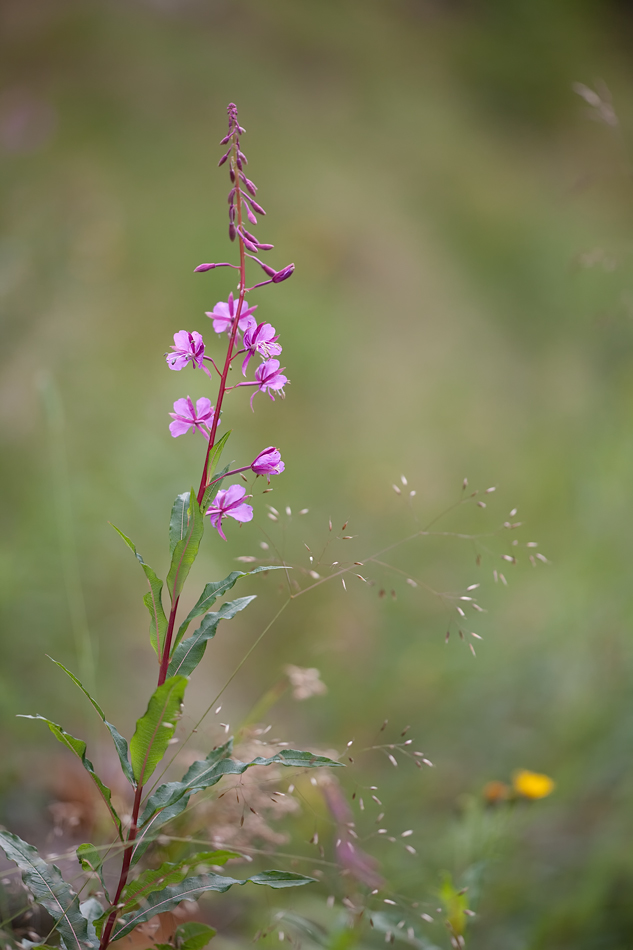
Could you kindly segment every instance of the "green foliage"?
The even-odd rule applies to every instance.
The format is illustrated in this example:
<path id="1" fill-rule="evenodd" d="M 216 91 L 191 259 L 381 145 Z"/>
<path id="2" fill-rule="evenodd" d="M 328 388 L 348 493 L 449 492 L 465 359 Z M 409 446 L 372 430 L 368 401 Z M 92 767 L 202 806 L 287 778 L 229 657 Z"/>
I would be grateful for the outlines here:
<path id="1" fill-rule="evenodd" d="M 208 613 L 204 618 L 199 628 L 189 637 L 181 641 L 173 653 L 168 669 L 168 675 L 172 676 L 177 674 L 189 676 L 198 665 L 205 653 L 207 642 L 214 637 L 219 623 L 223 619 L 231 619 L 255 599 L 255 595 L 250 595 L 222 605 L 219 611 Z"/>
<path id="2" fill-rule="evenodd" d="M 200 543 L 204 530 L 203 512 L 197 502 L 193 488 L 190 493 L 189 506 L 187 512 L 187 523 L 181 538 L 177 540 L 172 553 L 172 560 L 166 583 L 173 603 L 179 597 L 191 567 L 198 553 Z M 171 540 L 171 524 L 170 526 L 170 542 Z"/>
<path id="3" fill-rule="evenodd" d="M 270 565 L 268 566 L 259 566 L 250 571 L 234 571 L 221 581 L 207 583 L 198 600 L 186 618 L 180 626 L 175 644 L 176 647 L 187 630 L 192 620 L 208 611 L 214 604 L 216 600 L 231 589 L 239 578 L 267 571 L 284 569 L 284 565 Z"/>
<path id="4" fill-rule="evenodd" d="M 170 519 L 169 531 L 170 551 L 172 555 L 178 542 L 184 539 L 188 524 L 188 510 L 191 496 L 191 492 L 186 492 L 178 495 L 173 504 Z"/>
<path id="5" fill-rule="evenodd" d="M 231 429 L 217 441 L 211 450 L 207 464 L 207 469 L 206 480 L 207 482 L 215 476 L 215 472 L 223 450 L 231 434 Z M 214 484 L 208 486 L 204 493 L 201 505 L 201 509 L 204 515 L 208 506 L 221 486 L 223 477 L 228 471 L 231 466 L 227 465 L 220 474 Z"/>
<path id="6" fill-rule="evenodd" d="M 100 851 L 91 843 L 84 843 L 78 846 L 76 853 L 79 863 L 83 871 L 87 873 L 97 874 L 99 878 L 105 894 L 109 901 L 108 891 L 103 876 L 103 857 Z"/>
<path id="7" fill-rule="evenodd" d="M 315 882 L 315 879 L 295 873 L 271 870 L 243 879 L 236 879 L 215 874 L 202 875 L 188 878 L 176 885 L 166 887 L 160 892 L 149 894 L 142 908 L 122 917 L 114 928 L 112 940 L 116 941 L 127 935 L 139 924 L 151 919 L 158 914 L 172 910 L 184 900 L 195 900 L 204 893 L 211 891 L 223 893 L 234 885 L 243 885 L 250 882 L 259 885 L 264 885 L 276 888 L 299 886 Z"/>
<path id="8" fill-rule="evenodd" d="M 134 553 L 146 576 L 150 590 L 144 595 L 143 600 L 150 614 L 150 639 L 152 646 L 158 657 L 161 656 L 163 646 L 168 624 L 162 603 L 162 593 L 163 581 L 159 579 L 151 567 L 145 563 L 142 557 L 137 551 L 133 542 L 114 525 L 111 525 Z"/>
<path id="9" fill-rule="evenodd" d="M 48 911 L 55 921 L 57 930 L 67 950 L 94 950 L 99 945 L 94 935 L 94 928 L 81 913 L 77 894 L 64 880 L 58 868 L 45 862 L 36 849 L 17 836 L 5 831 L 0 831 L 0 844 L 8 859 L 14 862 L 22 872 L 22 879 L 25 885 L 39 903 Z"/>
<path id="10" fill-rule="evenodd" d="M 174 943 L 177 950 L 202 950 L 216 934 L 216 930 L 208 925 L 198 922 L 192 921 L 181 925 L 177 928 L 174 935 Z"/>
<path id="11" fill-rule="evenodd" d="M 41 715 L 20 715 L 20 718 L 44 721 L 55 737 L 78 757 L 95 784 L 108 810 L 117 829 L 119 837 L 123 840 L 121 821 L 111 802 L 111 791 L 101 780 L 95 771 L 92 763 L 86 756 L 87 747 L 85 742 L 74 737 L 68 733 L 59 725 Z"/>
<path id="12" fill-rule="evenodd" d="M 172 676 L 157 688 L 150 699 L 146 712 L 137 722 L 135 732 L 130 742 L 130 751 L 133 774 L 138 784 L 144 784 L 151 775 L 164 754 L 176 728 L 176 722 L 180 715 L 181 707 L 188 680 L 183 676 Z"/>
<path id="13" fill-rule="evenodd" d="M 71 672 L 61 663 L 50 657 L 53 662 L 68 675 L 70 679 L 74 682 L 89 700 L 101 718 L 112 738 L 117 752 L 123 773 L 130 783 L 134 783 L 133 775 L 129 759 L 127 741 L 110 722 L 106 720 L 105 715 L 101 707 L 85 688 L 76 676 Z"/>
<path id="14" fill-rule="evenodd" d="M 189 768 L 182 782 L 174 782 L 166 783 L 158 787 L 148 800 L 139 820 L 140 830 L 135 841 L 131 865 L 136 863 L 151 843 L 158 829 L 179 815 L 187 805 L 192 793 L 217 783 L 225 771 L 220 769 L 215 777 L 214 767 L 223 760 L 228 759 L 232 750 L 233 740 L 229 739 L 226 743 L 209 753 L 207 757 Z M 186 779 L 190 781 L 194 778 L 192 771 L 196 765 L 202 765 L 208 773 L 208 784 L 191 785 L 191 787 L 185 784 Z"/>
<path id="15" fill-rule="evenodd" d="M 195 921 L 191 921 L 176 928 L 173 937 L 173 942 L 168 944 L 159 943 L 155 945 L 156 950 L 202 950 L 216 934 L 216 930 L 210 926 Z"/>
<path id="16" fill-rule="evenodd" d="M 252 765 L 261 765 L 265 766 L 275 764 L 298 767 L 334 767 L 342 764 L 323 756 L 316 756 L 310 753 L 293 750 L 284 750 L 269 759 L 259 757 L 248 763 L 236 762 L 230 758 L 233 741 L 232 739 L 211 752 L 205 759 L 194 762 L 180 782 L 169 782 L 159 786 L 149 798 L 139 820 L 139 832 L 136 839 L 132 859 L 132 865 L 136 863 L 154 839 L 159 829 L 176 817 L 186 808 L 192 794 L 216 785 L 225 774 L 242 774 Z"/>
<path id="17" fill-rule="evenodd" d="M 447 922 L 452 932 L 457 936 L 461 936 L 466 928 L 467 918 L 465 911 L 468 907 L 468 898 L 465 892 L 456 888 L 453 883 L 451 874 L 448 872 L 444 872 L 441 886 L 439 892 L 440 899 L 444 905 Z"/>
<path id="18" fill-rule="evenodd" d="M 178 863 L 165 862 L 157 869 L 150 868 L 142 872 L 138 878 L 128 883 L 121 894 L 120 902 L 123 912 L 128 912 L 142 901 L 151 893 L 163 890 L 167 886 L 179 883 L 186 877 L 190 869 L 202 865 L 224 865 L 229 859 L 241 857 L 238 853 L 226 850 L 198 852 L 185 857 Z"/>

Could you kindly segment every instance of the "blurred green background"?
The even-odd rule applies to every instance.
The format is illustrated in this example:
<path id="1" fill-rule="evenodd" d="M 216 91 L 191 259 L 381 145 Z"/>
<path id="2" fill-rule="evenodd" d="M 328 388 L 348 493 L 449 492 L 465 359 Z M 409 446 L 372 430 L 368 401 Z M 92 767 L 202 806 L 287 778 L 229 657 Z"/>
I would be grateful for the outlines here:
<path id="1" fill-rule="evenodd" d="M 474 544 L 430 537 L 402 545 L 385 558 L 397 571 L 370 564 L 359 570 L 376 586 L 333 580 L 291 603 L 225 694 L 222 717 L 235 726 L 289 663 L 319 668 L 330 693 L 299 704 L 286 697 L 270 714 L 276 736 L 325 749 L 372 745 L 384 718 L 389 742 L 406 726 L 436 767 L 419 771 L 403 759 L 396 770 L 380 752 L 357 755 L 342 785 L 378 785 L 389 829 L 414 829 L 415 856 L 380 838 L 365 846 L 381 861 L 393 892 L 434 912 L 443 869 L 472 891 L 467 945 L 488 950 L 629 948 L 633 943 L 633 652 L 631 638 L 633 339 L 631 140 L 633 125 L 633 24 L 628 5 L 586 0 L 77 0 L 4 0 L 0 6 L 0 245 L 2 494 L 0 548 L 2 767 L 0 817 L 14 831 L 50 842 L 49 804 L 62 794 L 51 778 L 68 765 L 51 738 L 14 714 L 37 711 L 86 736 L 85 706 L 44 655 L 48 653 L 95 680 L 97 697 L 128 735 L 156 676 L 147 640 L 142 576 L 107 522 L 118 524 L 163 577 L 170 502 L 200 477 L 201 439 L 170 439 L 167 414 L 176 397 L 204 395 L 204 378 L 168 372 L 163 357 L 177 329 L 212 331 L 203 314 L 233 288 L 230 271 L 193 275 L 196 263 L 227 259 L 226 171 L 216 169 L 228 101 L 238 103 L 250 172 L 268 216 L 258 224 L 274 266 L 297 263 L 293 280 L 258 293 L 259 315 L 279 330 L 290 383 L 284 402 L 233 400 L 224 415 L 240 465 L 269 443 L 280 446 L 287 468 L 248 526 L 229 525 L 227 545 L 208 535 L 189 587 L 192 601 L 204 581 L 222 577 L 268 538 L 307 584 L 307 543 L 317 553 L 346 520 L 353 542 L 332 542 L 318 571 L 340 558 L 364 559 L 414 532 L 459 500 L 464 476 L 474 490 L 497 485 L 485 508 L 465 505 L 434 525 L 439 530 L 493 534 L 517 506 L 519 547 L 505 531 Z M 285 598 L 273 576 L 241 583 L 260 600 L 219 634 L 191 689 L 187 718 L 205 708 Z M 522 768 L 548 773 L 558 785 L 552 797 L 515 809 L 484 811 L 481 788 Z M 459 591 L 474 583 L 485 614 L 469 613 L 464 630 L 481 634 L 476 660 L 458 638 L 456 610 L 424 590 Z M 246 944 L 279 901 L 258 893 L 248 924 L 221 918 L 223 945 Z M 571 90 L 573 82 L 611 93 L 619 124 L 595 120 L 598 111 Z M 286 851 L 306 850 L 315 819 L 305 808 Z M 524 542 L 534 540 L 550 562 L 532 569 Z M 293 899 L 314 912 L 330 890 Z M 449 946 L 439 922 L 423 931 L 429 941 Z M 398 497 L 391 487 L 404 472 L 409 486 Z M 282 512 L 279 522 L 267 521 L 265 501 Z M 508 587 L 493 582 L 494 569 L 507 575 Z M 209 727 L 203 741 L 217 741 L 219 727 Z M 357 817 L 375 830 L 376 813 Z M 500 558 L 519 552 L 516 567 Z"/>

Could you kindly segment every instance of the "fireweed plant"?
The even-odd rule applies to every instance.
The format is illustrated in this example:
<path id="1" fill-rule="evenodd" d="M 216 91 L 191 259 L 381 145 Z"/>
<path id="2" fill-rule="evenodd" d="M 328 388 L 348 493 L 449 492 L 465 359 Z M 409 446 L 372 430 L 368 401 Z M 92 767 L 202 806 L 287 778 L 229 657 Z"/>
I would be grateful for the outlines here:
<path id="1" fill-rule="evenodd" d="M 232 588 L 241 577 L 273 568 L 258 567 L 248 572 L 232 571 L 223 581 L 207 583 L 191 612 L 177 624 L 179 601 L 203 535 L 205 518 L 223 540 L 228 519 L 248 523 L 254 514 L 244 487 L 234 482 L 222 489 L 224 480 L 246 471 L 269 478 L 285 470 L 278 450 L 271 446 L 261 450 L 249 465 L 215 473 L 228 433 L 217 439 L 223 403 L 229 391 L 247 387 L 252 389 L 251 407 L 257 394 L 282 395 L 288 381 L 276 357 L 282 353 L 274 327 L 253 317 L 257 306 L 246 302 L 246 293 L 257 288 L 281 283 L 294 273 L 292 263 L 278 272 L 255 256 L 273 246 L 261 243 L 247 228 L 257 223 L 256 214 L 266 214 L 255 199 L 257 188 L 243 173 L 247 161 L 240 144 L 241 129 L 234 104 L 228 106 L 229 130 L 222 143 L 228 147 L 219 164 L 228 164 L 232 187 L 229 194 L 229 237 L 239 248 L 239 264 L 203 264 L 196 268 L 199 273 L 221 266 L 235 268 L 239 274 L 238 294 L 208 311 L 215 333 L 229 338 L 222 364 L 206 353 L 202 336 L 197 332 L 177 331 L 166 365 L 179 372 L 191 365 L 219 382 L 214 406 L 207 397 L 177 399 L 169 428 L 174 439 L 192 430 L 202 435 L 206 444 L 199 487 L 176 497 L 170 520 L 170 568 L 165 581 L 171 605 L 166 613 L 162 601 L 163 582 L 138 554 L 132 541 L 116 529 L 137 557 L 150 587 L 144 599 L 150 614 L 150 640 L 158 661 L 157 685 L 129 743 L 119 732 L 73 673 L 58 664 L 87 697 L 111 734 L 124 777 L 133 790 L 133 804 L 127 828 L 115 809 L 111 791 L 99 777 L 87 755 L 86 744 L 43 716 L 26 717 L 45 721 L 56 738 L 81 760 L 107 808 L 119 842 L 120 870 L 113 891 L 107 888 L 103 868 L 104 855 L 89 842 L 76 849 L 81 869 L 101 878 L 104 903 L 94 897 L 83 903 L 56 866 L 45 861 L 35 848 L 10 832 L 0 831 L 0 845 L 9 859 L 17 863 L 28 891 L 52 916 L 59 939 L 67 950 L 102 950 L 133 931 L 140 924 L 208 891 L 225 892 L 232 886 L 249 882 L 276 888 L 304 885 L 315 879 L 297 873 L 271 870 L 240 880 L 210 870 L 239 855 L 225 849 L 191 853 L 183 860 L 138 872 L 138 862 L 162 826 L 184 811 L 193 793 L 215 786 L 226 774 L 240 775 L 253 766 L 337 767 L 341 764 L 327 757 L 284 748 L 271 757 L 242 762 L 232 758 L 232 739 L 212 750 L 206 758 L 194 761 L 180 781 L 163 783 L 144 794 L 151 777 L 168 749 L 181 713 L 186 686 L 222 619 L 231 619 L 254 599 L 249 595 L 224 604 L 216 613 L 210 610 L 216 600 Z M 211 928 L 197 926 L 192 933 L 186 930 L 178 935 L 180 950 L 196 950 L 214 936 Z M 240 359 L 243 376 L 257 360 L 254 378 L 228 386 L 229 370 Z M 250 258 L 263 269 L 266 279 L 247 287 L 246 260 Z M 194 633 L 189 633 L 190 624 L 199 617 L 203 619 Z"/>
<path id="2" fill-rule="evenodd" d="M 229 239 L 237 245 L 239 262 L 203 263 L 194 269 L 199 274 L 224 266 L 238 271 L 237 291 L 205 313 L 218 339 L 227 341 L 223 361 L 197 331 L 178 330 L 165 362 L 171 371 L 201 370 L 216 387 L 215 398 L 183 396 L 174 402 L 169 429 L 174 439 L 192 432 L 202 437 L 205 448 L 199 484 L 176 497 L 169 522 L 170 565 L 165 582 L 143 560 L 130 538 L 114 528 L 139 561 L 149 587 L 143 599 L 150 615 L 150 641 L 159 666 L 156 686 L 129 742 L 121 735 L 79 679 L 61 663 L 53 661 L 85 695 L 111 735 L 125 783 L 133 800 L 129 814 L 118 814 L 118 800 L 96 771 L 87 754 L 87 744 L 42 715 L 24 717 L 45 722 L 55 737 L 82 762 L 107 810 L 115 838 L 106 848 L 85 842 L 74 851 L 84 883 L 76 891 L 56 865 L 16 835 L 0 829 L 0 846 L 21 872 L 30 899 L 46 910 L 54 922 L 40 947 L 58 941 L 67 950 L 103 950 L 153 919 L 205 894 L 249 883 L 276 888 L 301 886 L 337 873 L 327 884 L 340 898 L 357 932 L 363 915 L 390 940 L 405 921 L 392 923 L 383 903 L 407 915 L 407 939 L 418 938 L 412 925 L 433 920 L 415 901 L 390 893 L 374 859 L 362 847 L 373 838 L 400 843 L 411 856 L 416 854 L 408 828 L 394 835 L 379 825 L 384 817 L 376 786 L 364 787 L 367 805 L 380 811 L 370 831 L 360 837 L 352 807 L 365 811 L 363 788 L 358 784 L 349 801 L 331 769 L 354 765 L 350 740 L 342 761 L 315 752 L 291 750 L 286 742 L 257 739 L 268 730 L 251 730 L 290 685 L 297 700 L 325 691 L 317 671 L 286 666 L 286 677 L 258 702 L 236 738 L 245 761 L 233 754 L 233 737 L 214 747 L 205 758 L 194 758 L 181 780 L 160 782 L 177 757 L 164 761 L 181 716 L 186 686 L 222 620 L 230 620 L 255 598 L 243 595 L 211 611 L 216 601 L 231 590 L 242 577 L 281 569 L 288 597 L 186 739 L 186 743 L 278 616 L 292 600 L 331 580 L 355 577 L 372 586 L 377 583 L 367 570 L 403 576 L 410 587 L 420 587 L 440 598 L 450 613 L 447 640 L 452 626 L 475 653 L 465 611 L 482 612 L 475 595 L 478 582 L 456 592 L 437 591 L 385 560 L 393 549 L 419 538 L 438 536 L 460 538 L 475 546 L 477 564 L 488 550 L 484 539 L 521 527 L 512 519 L 487 535 L 431 530 L 437 519 L 383 550 L 359 560 L 331 560 L 332 542 L 350 542 L 346 523 L 338 535 L 329 521 L 327 537 L 319 555 L 308 549 L 308 561 L 290 566 L 270 534 L 260 543 L 271 564 L 249 555 L 239 558 L 249 569 L 232 571 L 222 581 L 208 582 L 187 616 L 179 617 L 180 598 L 206 529 L 225 541 L 231 522 L 252 522 L 254 510 L 244 485 L 234 479 L 248 472 L 267 481 L 285 471 L 279 449 L 265 446 L 248 465 L 218 467 L 230 432 L 217 436 L 227 394 L 246 389 L 253 411 L 260 395 L 283 398 L 288 379 L 279 358 L 283 352 L 275 327 L 259 319 L 248 295 L 254 290 L 282 283 L 294 273 L 293 263 L 277 271 L 259 257 L 271 248 L 249 230 L 265 212 L 256 199 L 257 188 L 247 176 L 236 105 L 229 104 L 225 152 L 218 163 L 229 170 Z M 244 773 L 253 774 L 249 812 L 258 818 L 257 835 L 273 845 L 285 840 L 270 829 L 254 804 L 270 812 L 271 789 L 276 818 L 297 808 L 295 801 L 275 789 L 287 767 L 300 770 L 287 791 L 300 793 L 303 770 L 315 770 L 311 783 L 319 786 L 325 810 L 323 820 L 335 843 L 328 861 L 316 831 L 311 842 L 321 854 L 307 859 L 318 866 L 315 877 L 273 869 L 239 879 L 219 873 L 227 861 L 264 854 L 243 829 L 246 800 L 240 801 Z M 422 752 L 414 750 L 406 729 L 391 743 L 380 739 L 387 722 L 377 730 L 376 741 L 354 754 L 383 754 L 395 768 L 404 757 L 420 767 L 433 765 Z M 158 950 L 199 950 L 215 935 L 212 927 L 190 921 L 174 929 L 170 944 L 157 944 Z M 454 947 L 462 946 L 467 899 L 445 883 L 446 922 Z M 484 493 L 470 492 L 465 479 L 458 500 L 448 511 L 470 502 L 485 509 Z M 197 839 L 193 808 L 199 813 L 210 808 L 211 834 Z M 170 841 L 185 845 L 186 857 L 163 861 Z M 411 505 L 415 494 L 404 477 L 393 490 Z M 515 564 L 518 541 L 513 539 L 500 558 Z M 248 286 L 247 266 L 257 265 L 265 276 Z M 214 802 L 203 795 L 223 780 L 222 792 Z M 237 809 L 225 795 L 235 775 Z M 284 517 L 270 504 L 266 515 L 274 524 Z M 229 373 L 235 365 L 239 381 L 229 385 Z M 494 570 L 494 580 L 507 583 L 503 572 Z M 379 587 L 378 596 L 386 596 L 389 584 Z M 280 927 L 274 921 L 260 936 Z M 162 605 L 165 585 L 170 607 Z M 256 754 L 266 746 L 271 755 Z M 160 764 L 162 772 L 149 783 Z"/>

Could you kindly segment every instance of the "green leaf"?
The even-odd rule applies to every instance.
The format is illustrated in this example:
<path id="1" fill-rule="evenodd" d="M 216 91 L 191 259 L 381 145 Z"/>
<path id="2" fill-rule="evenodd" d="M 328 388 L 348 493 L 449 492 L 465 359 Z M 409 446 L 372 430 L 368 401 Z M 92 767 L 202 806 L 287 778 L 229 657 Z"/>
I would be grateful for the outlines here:
<path id="1" fill-rule="evenodd" d="M 206 474 L 206 481 L 209 482 L 213 478 L 223 450 L 231 434 L 231 429 L 216 442 L 210 453 L 207 465 Z M 204 513 L 209 503 L 221 486 L 223 476 L 228 472 L 230 466 L 228 464 L 213 485 L 207 485 L 200 507 Z"/>
<path id="2" fill-rule="evenodd" d="M 175 642 L 175 647 L 179 644 L 190 624 L 194 619 L 210 610 L 216 600 L 231 589 L 239 578 L 271 570 L 285 569 L 284 565 L 259 566 L 250 571 L 234 571 L 221 581 L 207 583 L 200 597 L 180 627 Z"/>
<path id="3" fill-rule="evenodd" d="M 144 811 L 139 821 L 139 826 L 145 831 L 144 827 L 153 817 L 156 812 L 173 806 L 185 797 L 187 802 L 193 793 L 209 788 L 218 783 L 223 776 L 229 774 L 242 774 L 249 768 L 255 766 L 267 766 L 275 764 L 291 767 L 315 768 L 320 767 L 341 767 L 343 764 L 326 757 L 303 751 L 284 749 L 271 758 L 258 757 L 247 763 L 232 760 L 229 756 L 233 746 L 230 742 L 211 752 L 204 760 L 198 760 L 191 765 L 180 782 L 171 782 L 160 785 L 147 801 Z"/>
<path id="4" fill-rule="evenodd" d="M 215 478 L 213 483 L 206 488 L 200 508 L 204 514 L 208 508 L 211 503 L 222 486 L 223 480 L 230 468 L 230 464 L 227 464 Z"/>
<path id="5" fill-rule="evenodd" d="M 315 879 L 290 872 L 271 871 L 241 880 L 214 874 L 203 875 L 188 878 L 176 885 L 167 887 L 162 892 L 150 894 L 144 903 L 143 908 L 123 916 L 115 927 L 112 939 L 117 941 L 132 931 L 137 925 L 146 921 L 157 915 L 173 909 L 184 900 L 195 900 L 207 891 L 226 892 L 232 885 L 243 885 L 249 882 L 277 888 L 302 885 L 315 882 Z"/>
<path id="6" fill-rule="evenodd" d="M 292 872 L 281 871 L 277 870 L 268 870 L 255 875 L 247 879 L 251 883 L 268 886 L 274 888 L 283 888 L 297 886 L 301 886 L 308 883 L 316 882 L 316 879 Z"/>
<path id="7" fill-rule="evenodd" d="M 173 554 L 176 544 L 184 538 L 188 524 L 188 510 L 191 496 L 191 492 L 185 492 L 177 496 L 172 507 L 170 519 L 169 531 L 170 547 L 170 554 Z"/>
<path id="8" fill-rule="evenodd" d="M 202 950 L 216 934 L 216 930 L 208 925 L 194 921 L 191 921 L 176 928 L 174 935 L 174 940 L 177 950 Z"/>
<path id="9" fill-rule="evenodd" d="M 34 847 L 25 842 L 17 836 L 5 831 L 0 831 L 0 844 L 8 859 L 16 863 L 22 873 L 23 882 L 36 899 L 51 915 L 56 923 L 56 929 L 68 950 L 93 950 L 99 946 L 94 936 L 94 930 L 80 911 L 78 896 L 64 880 L 58 868 L 45 862 Z"/>
<path id="10" fill-rule="evenodd" d="M 80 912 L 85 919 L 92 923 L 104 915 L 104 909 L 100 902 L 94 897 L 90 897 L 79 905 L 80 909 Z"/>
<path id="11" fill-rule="evenodd" d="M 203 514 L 197 502 L 193 488 L 190 493 L 190 499 L 187 514 L 187 524 L 182 538 L 176 542 L 172 555 L 172 560 L 166 583 L 173 603 L 179 596 L 192 565 L 197 555 L 204 528 Z"/>
<path id="12" fill-rule="evenodd" d="M 162 593 L 163 581 L 159 579 L 151 567 L 145 563 L 133 542 L 114 525 L 111 525 L 134 553 L 146 576 L 150 590 L 143 596 L 143 601 L 147 607 L 150 614 L 150 640 L 153 648 L 160 659 L 168 624 L 162 604 Z"/>
<path id="13" fill-rule="evenodd" d="M 122 893 L 119 902 L 122 906 L 122 912 L 128 912 L 151 893 L 163 890 L 166 886 L 178 883 L 186 877 L 190 869 L 202 865 L 224 865 L 229 859 L 242 857 L 239 853 L 225 850 L 198 852 L 187 856 L 177 863 L 164 862 L 158 869 L 147 869 L 136 879 L 127 884 Z"/>
<path id="14" fill-rule="evenodd" d="M 103 856 L 97 848 L 92 843 L 86 843 L 79 845 L 76 851 L 78 860 L 84 872 L 97 874 L 100 880 L 107 899 L 110 900 L 103 876 Z"/>
<path id="15" fill-rule="evenodd" d="M 123 840 L 121 821 L 111 802 L 111 791 L 101 780 L 96 773 L 93 765 L 86 755 L 86 743 L 74 737 L 65 731 L 61 726 L 46 718 L 39 715 L 19 715 L 19 718 L 38 720 L 45 722 L 55 737 L 79 758 L 88 773 L 97 787 L 117 829 L 119 837 Z"/>
<path id="16" fill-rule="evenodd" d="M 98 713 L 112 737 L 119 759 L 123 773 L 130 783 L 134 784 L 134 779 L 129 761 L 127 740 L 123 737 L 113 725 L 106 720 L 105 715 L 102 709 L 95 699 L 91 696 L 76 676 L 71 672 L 61 663 L 49 657 L 59 668 L 63 670 L 85 695 Z"/>
<path id="17" fill-rule="evenodd" d="M 184 694 L 188 680 L 185 676 L 172 676 L 156 689 L 149 702 L 146 713 L 137 722 L 135 732 L 130 743 L 130 749 L 132 768 L 137 783 L 143 785 L 151 775 L 164 754 L 175 731 L 176 722 L 179 717 Z"/>
<path id="18" fill-rule="evenodd" d="M 204 654 L 208 640 L 214 638 L 219 622 L 224 619 L 231 619 L 255 599 L 255 594 L 245 597 L 239 598 L 234 601 L 223 604 L 218 612 L 210 612 L 204 618 L 199 628 L 189 637 L 181 641 L 172 655 L 168 669 L 168 675 L 172 676 L 177 674 L 188 676 L 199 664 Z"/>

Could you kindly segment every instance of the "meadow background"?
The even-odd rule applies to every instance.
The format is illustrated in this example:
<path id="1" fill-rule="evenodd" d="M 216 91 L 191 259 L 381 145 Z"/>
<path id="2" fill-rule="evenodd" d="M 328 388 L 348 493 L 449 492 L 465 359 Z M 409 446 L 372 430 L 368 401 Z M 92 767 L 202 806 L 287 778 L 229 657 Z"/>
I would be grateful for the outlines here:
<path id="1" fill-rule="evenodd" d="M 268 539 L 300 573 L 309 569 L 304 542 L 317 551 L 346 522 L 353 541 L 333 543 L 325 559 L 364 559 L 428 523 L 459 499 L 464 477 L 472 488 L 498 487 L 485 508 L 464 506 L 435 524 L 441 530 L 491 534 L 516 506 L 520 543 L 535 540 L 550 562 L 532 568 L 525 547 L 511 548 L 509 531 L 473 544 L 432 537 L 403 545 L 363 574 L 377 583 L 329 581 L 289 606 L 224 695 L 222 720 L 237 725 L 288 663 L 318 668 L 330 692 L 298 704 L 287 695 L 269 714 L 276 735 L 326 750 L 371 745 L 385 717 L 389 742 L 406 726 L 435 767 L 419 771 L 403 760 L 396 770 L 380 752 L 356 756 L 343 785 L 377 785 L 393 833 L 412 828 L 417 855 L 375 837 L 369 845 L 396 892 L 434 912 L 443 870 L 465 887 L 476 911 L 466 945 L 487 950 L 624 950 L 632 944 L 633 654 L 631 636 L 633 337 L 631 138 L 633 127 L 632 22 L 628 5 L 587 0 L 138 0 L 4 0 L 0 7 L 0 301 L 2 325 L 0 570 L 2 751 L 0 821 L 52 848 L 50 803 L 71 799 L 75 774 L 54 739 L 15 713 L 39 712 L 86 736 L 85 706 L 46 658 L 47 653 L 87 675 L 114 723 L 129 734 L 155 679 L 139 571 L 107 522 L 124 529 L 159 574 L 165 569 L 166 534 L 171 500 L 198 478 L 202 440 L 170 438 L 167 413 L 176 397 L 203 394 L 201 379 L 168 372 L 163 355 L 179 328 L 211 333 L 203 313 L 232 289 L 230 273 L 192 274 L 196 263 L 227 259 L 226 173 L 216 169 L 228 101 L 238 103 L 252 175 L 268 215 L 259 225 L 275 266 L 296 262 L 293 280 L 260 293 L 258 313 L 281 332 L 290 383 L 284 403 L 231 404 L 232 457 L 248 459 L 269 443 L 280 447 L 288 469 L 258 506 L 253 526 L 229 526 L 229 543 L 207 538 L 190 589 L 223 576 Z M 186 721 L 207 705 L 282 602 L 276 577 L 243 582 L 260 600 L 219 633 L 192 688 Z M 298 895 L 239 894 L 205 904 L 223 947 L 245 946 L 271 912 L 287 903 L 328 922 L 330 884 Z M 549 774 L 558 784 L 551 797 L 504 813 L 484 808 L 481 788 L 522 767 Z M 469 615 L 465 629 L 480 633 L 476 659 L 457 635 L 457 614 L 421 584 L 451 592 L 475 583 L 486 613 Z M 619 126 L 598 122 L 571 84 L 603 82 L 611 92 Z M 327 845 L 327 823 L 305 806 L 285 850 L 313 854 L 306 842 L 318 826 Z M 449 946 L 439 922 L 423 930 L 429 942 Z M 283 513 L 276 524 L 266 518 L 264 500 Z M 216 741 L 221 730 L 211 723 L 203 741 Z M 519 550 L 517 566 L 500 559 Z"/>

